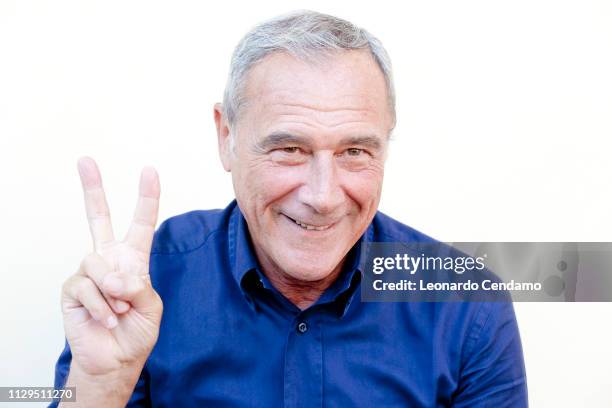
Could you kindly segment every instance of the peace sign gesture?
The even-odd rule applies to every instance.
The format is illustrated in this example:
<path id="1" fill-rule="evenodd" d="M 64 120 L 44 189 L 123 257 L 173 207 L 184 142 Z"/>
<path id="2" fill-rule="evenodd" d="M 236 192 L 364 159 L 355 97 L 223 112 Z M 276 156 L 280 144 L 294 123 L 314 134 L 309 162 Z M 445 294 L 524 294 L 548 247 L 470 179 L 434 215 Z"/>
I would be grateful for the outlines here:
<path id="1" fill-rule="evenodd" d="M 62 308 L 65 334 L 71 348 L 72 358 L 70 377 L 76 372 L 90 376 L 102 376 L 116 374 L 127 366 L 141 367 L 133 371 L 138 374 L 157 340 L 162 312 L 162 301 L 152 287 L 149 275 L 149 257 L 158 213 L 160 189 L 158 176 L 154 168 L 144 168 L 141 175 L 138 200 L 132 223 L 124 240 L 118 242 L 114 236 L 109 212 L 98 167 L 92 158 L 81 158 L 78 167 L 84 192 L 86 211 L 95 251 L 84 258 L 78 271 L 64 283 L 62 291 Z"/>

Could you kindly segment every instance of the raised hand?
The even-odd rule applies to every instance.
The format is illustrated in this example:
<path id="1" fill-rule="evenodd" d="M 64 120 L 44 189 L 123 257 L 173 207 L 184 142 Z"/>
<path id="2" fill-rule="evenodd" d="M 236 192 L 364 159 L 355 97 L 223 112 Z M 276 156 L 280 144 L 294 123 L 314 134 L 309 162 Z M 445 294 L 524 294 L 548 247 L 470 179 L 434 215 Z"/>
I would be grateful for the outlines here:
<path id="1" fill-rule="evenodd" d="M 124 240 L 118 242 L 114 237 L 110 215 L 97 165 L 92 158 L 81 158 L 78 167 L 84 192 L 86 211 L 95 250 L 83 259 L 78 271 L 64 283 L 61 300 L 65 333 L 72 352 L 71 375 L 74 371 L 86 376 L 99 376 L 112 375 L 128 367 L 135 367 L 134 373 L 138 374 L 157 340 L 163 307 L 160 298 L 151 285 L 149 274 L 149 257 L 158 213 L 160 189 L 158 176 L 154 168 L 144 168 L 141 174 L 138 200 L 132 223 Z"/>

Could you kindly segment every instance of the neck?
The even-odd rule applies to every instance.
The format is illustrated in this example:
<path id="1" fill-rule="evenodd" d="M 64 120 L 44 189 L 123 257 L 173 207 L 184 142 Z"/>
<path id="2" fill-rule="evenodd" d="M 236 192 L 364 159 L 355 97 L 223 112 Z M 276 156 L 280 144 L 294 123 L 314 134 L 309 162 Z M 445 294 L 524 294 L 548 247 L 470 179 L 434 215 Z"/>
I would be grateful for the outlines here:
<path id="1" fill-rule="evenodd" d="M 339 275 L 342 269 L 344 263 L 344 259 L 328 274 L 322 280 L 310 281 L 300 280 L 289 275 L 274 265 L 269 262 L 266 262 L 265 257 L 261 257 L 260 262 L 263 272 L 270 281 L 273 286 L 285 297 L 301 310 L 304 310 L 316 302 L 326 289 L 332 285 Z"/>

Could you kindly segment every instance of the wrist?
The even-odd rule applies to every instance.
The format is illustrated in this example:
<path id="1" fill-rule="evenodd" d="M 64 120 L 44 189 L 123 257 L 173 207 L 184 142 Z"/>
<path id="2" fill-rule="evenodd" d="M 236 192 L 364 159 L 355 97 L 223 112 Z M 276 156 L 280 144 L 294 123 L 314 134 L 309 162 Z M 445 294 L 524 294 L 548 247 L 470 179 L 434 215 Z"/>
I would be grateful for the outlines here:
<path id="1" fill-rule="evenodd" d="M 70 403 L 69 407 L 92 407 L 96 406 L 115 407 L 124 407 L 131 396 L 144 366 L 144 362 L 125 365 L 118 369 L 107 373 L 91 374 L 84 370 L 74 361 L 72 361 L 65 387 L 75 387 L 76 403 Z"/>

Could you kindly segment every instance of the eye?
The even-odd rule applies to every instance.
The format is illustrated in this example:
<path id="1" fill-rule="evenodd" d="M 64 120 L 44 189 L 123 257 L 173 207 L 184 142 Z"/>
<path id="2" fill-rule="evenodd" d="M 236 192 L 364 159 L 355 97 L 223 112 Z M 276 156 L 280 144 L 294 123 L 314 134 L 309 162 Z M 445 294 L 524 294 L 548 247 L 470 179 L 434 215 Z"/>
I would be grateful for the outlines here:
<path id="1" fill-rule="evenodd" d="M 294 146 L 289 146 L 291 147 L 285 147 L 281 150 L 283 150 L 283 152 L 293 154 L 293 153 L 297 153 L 299 152 L 299 148 Z"/>
<path id="2" fill-rule="evenodd" d="M 360 156 L 364 151 L 363 149 L 355 148 L 350 148 L 346 150 L 347 155 L 350 156 Z"/>

